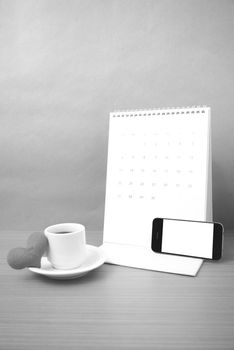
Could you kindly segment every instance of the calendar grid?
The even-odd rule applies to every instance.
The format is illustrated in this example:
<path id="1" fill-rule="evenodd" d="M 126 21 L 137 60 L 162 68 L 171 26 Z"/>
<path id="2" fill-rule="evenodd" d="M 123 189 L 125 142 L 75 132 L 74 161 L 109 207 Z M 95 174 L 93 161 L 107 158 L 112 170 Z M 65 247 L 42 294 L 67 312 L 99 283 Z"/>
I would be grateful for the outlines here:
<path id="1" fill-rule="evenodd" d="M 204 106 L 139 110 L 117 111 L 110 113 L 110 119 L 106 195 L 104 233 L 105 241 L 143 246 L 150 246 L 152 220 L 156 217 L 169 217 L 183 219 L 205 220 L 207 203 L 207 186 L 208 174 L 210 125 L 209 108 Z"/>

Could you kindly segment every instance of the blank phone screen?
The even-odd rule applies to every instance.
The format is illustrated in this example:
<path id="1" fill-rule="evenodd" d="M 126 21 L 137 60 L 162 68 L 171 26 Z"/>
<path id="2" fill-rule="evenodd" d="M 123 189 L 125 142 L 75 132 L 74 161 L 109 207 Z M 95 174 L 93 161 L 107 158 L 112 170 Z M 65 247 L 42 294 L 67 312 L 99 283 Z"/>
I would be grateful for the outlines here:
<path id="1" fill-rule="evenodd" d="M 208 258 L 212 259 L 213 251 L 213 231 L 214 225 L 211 223 L 196 222 L 188 221 L 170 220 L 164 219 L 163 223 L 162 246 L 161 251 L 165 253 L 168 253 L 194 256 Z"/>

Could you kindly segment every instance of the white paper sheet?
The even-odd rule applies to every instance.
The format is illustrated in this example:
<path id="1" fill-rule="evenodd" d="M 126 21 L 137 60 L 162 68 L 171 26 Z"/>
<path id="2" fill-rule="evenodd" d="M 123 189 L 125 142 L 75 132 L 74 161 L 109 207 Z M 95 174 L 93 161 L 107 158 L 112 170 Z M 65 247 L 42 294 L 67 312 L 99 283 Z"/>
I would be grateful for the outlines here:
<path id="1" fill-rule="evenodd" d="M 204 221 L 212 219 L 210 188 L 211 177 L 210 156 L 210 109 L 206 107 L 196 107 L 192 108 L 184 108 L 119 112 L 110 114 L 107 174 L 104 232 L 104 244 L 108 244 L 126 246 L 128 250 L 130 246 L 145 248 L 144 252 L 149 251 L 151 246 L 152 220 L 157 217 Z M 147 268 L 163 271 L 163 265 L 169 273 L 171 260 L 171 272 L 174 272 L 175 261 L 178 257 L 158 257 L 147 254 Z M 141 263 L 131 262 L 118 255 L 117 250 L 111 250 L 108 261 L 119 264 L 128 265 L 132 264 L 136 267 L 141 267 Z M 183 264 L 194 266 L 200 267 L 201 263 L 197 263 L 198 259 L 180 258 L 178 262 L 179 270 L 184 271 Z M 143 254 L 143 250 L 139 250 L 139 254 Z"/>

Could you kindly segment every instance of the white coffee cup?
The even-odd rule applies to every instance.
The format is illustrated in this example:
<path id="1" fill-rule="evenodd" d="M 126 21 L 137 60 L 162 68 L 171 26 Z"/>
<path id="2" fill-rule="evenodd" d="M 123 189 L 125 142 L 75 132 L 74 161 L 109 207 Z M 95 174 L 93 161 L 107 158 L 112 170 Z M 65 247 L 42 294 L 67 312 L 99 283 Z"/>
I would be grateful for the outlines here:
<path id="1" fill-rule="evenodd" d="M 75 223 L 62 223 L 47 227 L 44 232 L 45 235 L 48 239 L 49 245 L 48 252 L 47 256 L 53 267 L 57 269 L 73 269 L 79 267 L 84 261 L 86 257 L 86 245 L 85 228 L 83 225 Z"/>

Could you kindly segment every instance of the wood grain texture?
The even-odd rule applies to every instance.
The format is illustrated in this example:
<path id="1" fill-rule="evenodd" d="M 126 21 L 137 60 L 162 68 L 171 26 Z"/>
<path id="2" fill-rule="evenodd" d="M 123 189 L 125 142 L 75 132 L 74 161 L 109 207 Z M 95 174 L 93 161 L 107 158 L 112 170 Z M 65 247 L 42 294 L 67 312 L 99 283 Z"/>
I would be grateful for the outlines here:
<path id="1" fill-rule="evenodd" d="M 10 269 L 6 262 L 7 252 L 13 247 L 22 244 L 30 232 L 2 231 L 0 235 L 0 350 L 73 349 L 223 349 L 234 349 L 234 234 L 230 232 L 225 235 L 224 259 L 217 263 L 205 263 L 196 278 L 129 268 L 105 264 L 99 269 L 82 278 L 68 281 L 60 281 L 52 280 L 33 274 L 27 270 L 18 271 Z M 97 245 L 101 244 L 101 232 L 88 232 L 87 243 Z"/>

